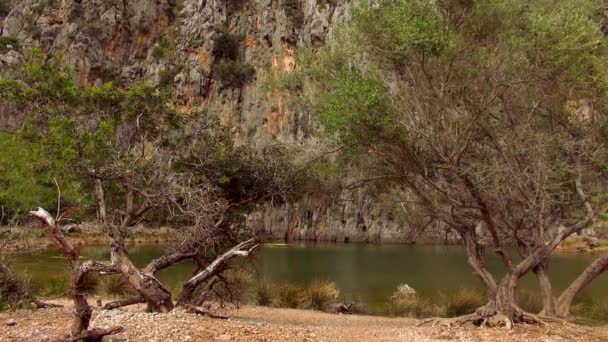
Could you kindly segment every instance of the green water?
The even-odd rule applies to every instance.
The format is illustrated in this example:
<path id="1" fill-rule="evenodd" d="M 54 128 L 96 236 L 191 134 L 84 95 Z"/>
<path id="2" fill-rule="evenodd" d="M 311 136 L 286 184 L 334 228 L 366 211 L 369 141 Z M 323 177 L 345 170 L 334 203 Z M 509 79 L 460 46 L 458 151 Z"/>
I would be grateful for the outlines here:
<path id="1" fill-rule="evenodd" d="M 274 283 L 291 282 L 304 285 L 317 279 L 334 281 L 340 289 L 344 301 L 355 301 L 376 308 L 382 306 L 395 288 L 402 283 L 406 283 L 421 293 L 431 296 L 437 295 L 438 291 L 469 287 L 481 287 L 479 282 L 468 267 L 464 253 L 460 246 L 378 245 L 339 244 L 304 244 L 282 245 L 265 245 L 259 249 L 252 267 L 257 277 L 270 280 Z M 31 254 L 14 256 L 15 266 L 19 272 L 28 274 L 34 283 L 46 293 L 58 292 L 53 287 L 67 279 L 65 264 L 61 254 L 54 249 Z M 557 254 L 552 259 L 550 272 L 555 290 L 561 291 L 594 259 L 595 255 L 571 253 Z M 174 288 L 192 273 L 192 265 L 186 262 L 160 272 L 159 277 L 169 288 Z M 608 274 L 603 274 L 581 294 L 584 299 L 608 302 Z M 142 266 L 163 252 L 163 248 L 158 246 L 135 246 L 130 248 L 131 257 L 137 265 Z M 86 247 L 80 251 L 85 259 L 109 260 L 109 253 L 105 247 Z M 522 279 L 521 288 L 532 291 L 537 291 L 536 280 L 531 274 Z M 489 257 L 487 263 L 490 270 L 498 276 L 505 271 L 495 257 Z"/>

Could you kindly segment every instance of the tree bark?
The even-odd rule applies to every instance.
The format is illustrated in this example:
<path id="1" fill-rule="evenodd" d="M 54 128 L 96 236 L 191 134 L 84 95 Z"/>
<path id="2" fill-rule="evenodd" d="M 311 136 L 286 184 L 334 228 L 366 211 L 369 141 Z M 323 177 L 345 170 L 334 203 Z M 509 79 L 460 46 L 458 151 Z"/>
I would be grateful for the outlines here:
<path id="1" fill-rule="evenodd" d="M 43 229 L 60 245 L 65 258 L 68 262 L 71 270 L 71 282 L 69 292 L 68 292 L 74 303 L 74 318 L 72 323 L 70 340 L 97 341 L 101 341 L 103 336 L 116 333 L 122 331 L 122 327 L 115 327 L 108 329 L 100 329 L 88 330 L 92 313 L 92 310 L 88 303 L 85 295 L 84 284 L 86 275 L 90 272 L 115 272 L 113 265 L 106 265 L 93 261 L 89 261 L 81 264 L 78 255 L 73 247 L 64 236 L 62 231 L 58 228 L 54 219 L 46 210 L 39 207 L 37 211 L 31 211 L 30 215 L 37 217 L 43 224 Z"/>
<path id="2" fill-rule="evenodd" d="M 555 315 L 556 310 L 555 301 L 554 297 L 551 282 L 548 273 L 549 262 L 546 260 L 540 264 L 535 271 L 539 282 L 539 286 L 543 297 L 543 308 L 541 312 L 544 315 L 551 316 Z"/>
<path id="3" fill-rule="evenodd" d="M 145 300 L 141 297 L 137 296 L 137 297 L 130 298 L 122 300 L 111 302 L 104 305 L 103 308 L 105 310 L 111 310 L 122 307 L 127 306 L 133 305 L 141 303 L 145 303 Z"/>
<path id="4" fill-rule="evenodd" d="M 608 268 L 608 254 L 598 258 L 583 271 L 560 296 L 557 301 L 556 310 L 557 315 L 561 317 L 569 317 L 571 306 L 575 297 L 591 282 Z"/>
<path id="5" fill-rule="evenodd" d="M 148 311 L 153 312 L 170 312 L 174 307 L 171 297 L 171 293 L 164 287 L 162 283 L 155 278 L 153 274 L 142 272 L 133 264 L 129 257 L 122 238 L 117 230 L 112 228 L 108 228 L 111 241 L 111 254 L 112 262 L 116 265 L 119 272 L 125 276 L 128 282 L 139 295 L 144 299 L 148 306 Z"/>
<path id="6" fill-rule="evenodd" d="M 94 189 L 96 205 L 97 217 L 97 223 L 101 224 L 105 224 L 107 221 L 107 215 L 105 203 L 105 196 L 101 177 L 97 176 L 93 176 L 94 184 Z"/>

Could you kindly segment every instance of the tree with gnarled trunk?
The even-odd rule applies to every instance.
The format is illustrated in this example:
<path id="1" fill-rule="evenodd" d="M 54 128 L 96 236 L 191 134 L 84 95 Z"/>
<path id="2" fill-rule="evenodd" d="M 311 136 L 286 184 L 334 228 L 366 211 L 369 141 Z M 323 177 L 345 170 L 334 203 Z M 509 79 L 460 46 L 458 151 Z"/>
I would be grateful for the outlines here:
<path id="1" fill-rule="evenodd" d="M 547 3 L 534 1 L 508 5 L 493 1 L 445 1 L 387 0 L 376 6 L 364 4 L 355 9 L 352 20 L 335 33 L 334 40 L 318 53 L 311 52 L 301 60 L 304 65 L 289 84 L 301 95 L 302 105 L 315 112 L 328 131 L 334 133 L 351 156 L 365 154 L 383 168 L 381 178 L 399 186 L 426 214 L 460 236 L 471 266 L 486 288 L 489 303 L 463 319 L 489 325 L 539 321 L 538 317 L 519 308 L 514 294 L 520 279 L 530 272 L 535 272 L 544 291 L 546 314 L 565 311 L 575 293 L 605 268 L 600 258 L 554 303 L 547 275 L 550 255 L 564 239 L 592 225 L 604 199 L 596 194 L 605 191 L 607 103 L 608 69 L 603 61 L 608 57 L 608 46 L 599 29 L 600 23 L 595 13 L 600 1 Z M 487 248 L 496 254 L 508 272 L 500 280 L 488 271 L 484 261 Z M 509 249 L 514 244 L 522 260 L 517 263 Z"/>
<path id="2" fill-rule="evenodd" d="M 70 286 L 68 293 L 74 303 L 74 317 L 70 335 L 67 341 L 101 342 L 104 336 L 115 334 L 123 331 L 122 327 L 101 328 L 89 329 L 92 310 L 86 298 L 84 289 L 83 288 L 86 275 L 93 272 L 98 273 L 117 273 L 113 265 L 107 265 L 93 261 L 89 261 L 81 263 L 77 252 L 65 237 L 60 229 L 58 228 L 54 219 L 46 210 L 39 207 L 37 211 L 31 211 L 30 214 L 41 221 L 42 227 L 52 240 L 53 240 L 59 245 L 70 268 L 71 279 Z"/>

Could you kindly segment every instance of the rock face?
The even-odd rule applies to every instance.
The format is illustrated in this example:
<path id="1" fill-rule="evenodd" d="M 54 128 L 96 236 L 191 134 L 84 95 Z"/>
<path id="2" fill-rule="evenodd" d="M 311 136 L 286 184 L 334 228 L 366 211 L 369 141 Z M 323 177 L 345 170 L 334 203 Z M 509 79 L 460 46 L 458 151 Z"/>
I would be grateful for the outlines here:
<path id="1" fill-rule="evenodd" d="M 3 37 L 16 37 L 21 51 L 36 47 L 50 53 L 58 54 L 73 67 L 80 86 L 98 85 L 110 81 L 147 81 L 170 90 L 173 106 L 186 118 L 192 119 L 203 113 L 217 116 L 224 125 L 229 126 L 237 144 L 247 144 L 260 148 L 277 142 L 291 144 L 314 143 L 314 124 L 309 115 L 292 108 L 284 96 L 264 91 L 265 80 L 272 74 L 291 73 L 296 67 L 296 57 L 299 49 L 320 47 L 330 38 L 338 23 L 348 19 L 353 0 L 80 0 L 21 0 L 12 2 L 12 10 L 4 19 L 0 13 L 0 31 Z M 348 205 L 336 205 L 335 198 L 308 199 L 271 212 L 260 212 L 250 218 L 251 223 L 279 237 L 349 241 L 401 241 L 411 239 L 414 233 L 398 220 L 391 219 L 395 214 L 361 194 L 346 194 Z M 0 46 L 0 70 L 15 67 L 23 62 L 23 57 L 14 47 L 3 53 Z M 18 119 L 0 110 L 0 127 L 15 126 Z M 218 39 L 227 40 L 225 51 L 218 49 Z M 428 239 L 438 239 L 436 230 Z M 236 42 L 236 48 L 230 50 L 230 42 Z"/>
<path id="2" fill-rule="evenodd" d="M 174 106 L 185 114 L 207 111 L 219 115 L 224 123 L 233 126 L 236 142 L 262 146 L 274 140 L 287 141 L 302 139 L 307 137 L 306 118 L 290 109 L 281 98 L 269 97 L 262 89 L 262 81 L 269 72 L 291 72 L 295 67 L 296 52 L 299 48 L 321 46 L 337 23 L 348 17 L 350 5 L 348 0 L 250 0 L 129 0 L 24 0 L 15 2 L 12 10 L 2 22 L 2 36 L 17 38 L 22 49 L 37 47 L 47 52 L 60 54 L 74 68 L 81 86 L 97 85 L 107 81 L 126 80 L 148 80 L 156 84 L 167 83 L 173 87 Z M 219 59 L 213 50 L 215 38 L 221 30 L 240 37 L 238 62 L 252 66 L 255 72 L 252 80 L 237 87 L 225 87 L 213 78 Z M 15 57 L 2 56 L 1 62 L 15 64 Z"/>

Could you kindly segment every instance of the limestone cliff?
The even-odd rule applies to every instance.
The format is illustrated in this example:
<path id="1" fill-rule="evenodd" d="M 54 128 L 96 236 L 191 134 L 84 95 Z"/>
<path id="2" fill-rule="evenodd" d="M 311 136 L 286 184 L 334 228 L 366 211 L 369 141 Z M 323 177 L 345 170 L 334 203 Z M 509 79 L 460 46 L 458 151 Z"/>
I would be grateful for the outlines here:
<path id="1" fill-rule="evenodd" d="M 287 100 L 263 90 L 263 81 L 269 73 L 291 73 L 296 67 L 296 55 L 301 48 L 320 47 L 330 37 L 337 24 L 348 19 L 353 0 L 25 0 L 15 1 L 1 0 L 10 7 L 10 11 L 0 12 L 0 31 L 2 36 L 16 38 L 19 47 L 0 46 L 0 67 L 3 73 L 23 62 L 22 52 L 34 47 L 59 55 L 74 68 L 80 86 L 98 85 L 108 81 L 121 82 L 145 80 L 170 89 L 173 106 L 188 119 L 204 112 L 218 116 L 223 124 L 230 127 L 236 143 L 252 145 L 261 148 L 275 142 L 296 144 L 315 139 L 312 118 L 290 107 Z M 398 206 L 398 200 L 387 206 L 360 192 L 314 198 L 308 198 L 297 203 L 255 214 L 250 217 L 251 224 L 276 236 L 320 240 L 359 241 L 410 240 L 417 233 L 405 226 L 393 208 Z M 217 39 L 225 39 L 228 46 L 237 42 L 235 51 L 218 51 Z M 0 127 L 14 124 L 15 120 L 0 110 Z M 436 231 L 425 235 L 432 240 L 445 238 Z"/>

